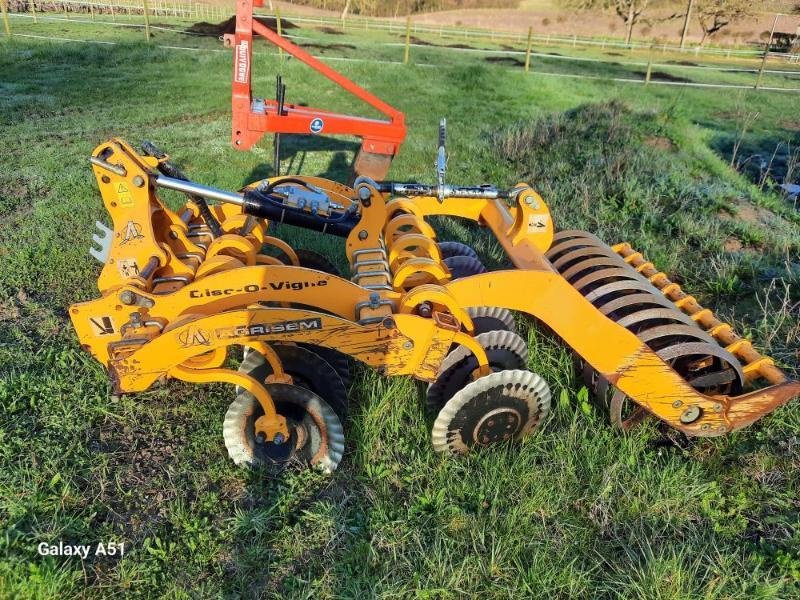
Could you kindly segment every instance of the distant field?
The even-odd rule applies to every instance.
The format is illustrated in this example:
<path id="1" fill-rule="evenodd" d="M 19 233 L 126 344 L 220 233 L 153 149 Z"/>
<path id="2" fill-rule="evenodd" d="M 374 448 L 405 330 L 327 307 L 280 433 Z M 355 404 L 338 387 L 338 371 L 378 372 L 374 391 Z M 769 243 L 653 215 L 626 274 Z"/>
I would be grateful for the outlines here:
<path id="1" fill-rule="evenodd" d="M 234 394 L 228 387 L 173 383 L 138 395 L 112 399 L 105 372 L 79 348 L 65 310 L 70 303 L 95 297 L 99 266 L 87 253 L 96 220 L 107 221 L 88 161 L 92 149 L 110 136 L 155 141 L 198 182 L 231 189 L 272 172 L 272 147 L 267 139 L 249 153 L 230 148 L 230 55 L 216 39 L 167 31 L 193 24 L 155 18 L 153 45 L 145 46 L 141 29 L 43 20 L 36 24 L 14 17 L 15 39 L 0 41 L 0 471 L 0 598 L 214 597 L 315 598 L 587 598 L 664 599 L 795 598 L 800 594 L 800 403 L 784 407 L 749 429 L 721 438 L 689 442 L 649 424 L 627 436 L 611 429 L 601 409 L 589 401 L 565 348 L 527 320 L 518 323 L 530 347 L 529 367 L 549 380 L 555 400 L 553 414 L 542 430 L 522 444 L 455 460 L 434 455 L 421 388 L 406 379 L 387 380 L 361 368 L 350 391 L 352 415 L 345 425 L 348 451 L 333 477 L 294 471 L 276 479 L 232 466 L 221 439 L 222 417 Z M 799 148 L 798 94 L 634 84 L 565 75 L 642 77 L 649 54 L 537 46 L 533 72 L 487 60 L 504 55 L 421 46 L 413 48 L 414 66 L 399 65 L 403 50 L 377 31 L 330 33 L 311 26 L 291 31 L 297 41 L 309 45 L 347 75 L 405 112 L 410 134 L 390 172 L 393 178 L 432 180 L 437 120 L 449 118 L 449 182 L 508 185 L 529 180 L 549 203 L 558 228 L 586 228 L 612 243 L 626 239 L 796 376 L 800 375 L 800 212 L 754 173 L 740 174 L 729 167 L 732 149 L 740 140 L 739 159 L 757 166 L 779 148 Z M 256 93 L 271 94 L 278 71 L 288 85 L 288 100 L 368 115 L 362 107 L 292 60 L 281 59 L 259 44 L 254 66 Z M 287 170 L 344 179 L 355 145 L 350 140 L 284 140 Z M 37 556 L 37 543 L 125 541 L 126 557 L 89 560 Z M 507 266 L 501 249 L 480 230 L 449 219 L 435 222 L 441 239 L 457 239 L 474 246 L 492 268 Z M 340 242 L 282 226 L 276 233 L 293 243 L 343 258 Z M 753 73 L 689 71 L 656 69 L 698 82 L 752 85 Z M 561 61 L 547 52 L 620 62 L 616 65 Z M 797 85 L 794 75 L 769 74 L 764 81 L 776 86 Z M 502 50 L 498 41 L 478 40 L 475 49 Z M 718 59 L 720 64 L 751 67 L 754 62 Z M 105 41 L 111 44 L 69 43 L 56 38 Z M 426 44 L 452 43 L 420 34 Z M 667 54 L 658 61 L 687 60 Z"/>
<path id="2" fill-rule="evenodd" d="M 440 25 L 478 27 L 501 30 L 526 31 L 531 26 L 536 33 L 604 37 L 624 37 L 624 22 L 612 11 L 593 11 L 579 12 L 563 3 L 552 0 L 522 0 L 516 8 L 495 8 L 449 10 L 419 13 L 413 16 L 413 22 Z M 758 42 L 762 33 L 770 31 L 775 12 L 792 15 L 794 2 L 764 2 L 753 2 L 759 15 L 731 25 L 721 32 L 716 42 L 728 45 Z M 634 29 L 634 38 L 638 40 L 676 41 L 680 38 L 683 22 L 681 18 L 666 18 L 685 9 L 686 2 L 676 1 L 667 6 L 651 9 L 646 19 Z M 339 15 L 339 10 L 324 11 L 305 4 L 274 0 L 271 4 L 287 14 L 326 14 L 332 16 Z M 800 14 L 780 17 L 777 29 L 793 35 L 800 24 Z M 699 42 L 702 31 L 696 19 L 691 19 L 689 31 L 689 42 Z M 231 0 L 201 0 L 214 5 L 232 6 Z M 341 4 L 332 1 L 324 4 L 329 7 Z M 321 0 L 315 5 L 322 6 Z"/>

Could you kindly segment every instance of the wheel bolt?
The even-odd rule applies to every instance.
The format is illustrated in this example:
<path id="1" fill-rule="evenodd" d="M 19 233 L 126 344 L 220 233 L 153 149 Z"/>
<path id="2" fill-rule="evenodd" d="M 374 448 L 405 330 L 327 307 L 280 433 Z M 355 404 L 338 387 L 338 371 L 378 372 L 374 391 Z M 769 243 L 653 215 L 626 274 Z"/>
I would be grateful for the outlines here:
<path id="1" fill-rule="evenodd" d="M 285 436 L 281 433 L 277 433 L 273 439 L 273 443 L 277 445 L 283 444 L 285 441 Z"/>

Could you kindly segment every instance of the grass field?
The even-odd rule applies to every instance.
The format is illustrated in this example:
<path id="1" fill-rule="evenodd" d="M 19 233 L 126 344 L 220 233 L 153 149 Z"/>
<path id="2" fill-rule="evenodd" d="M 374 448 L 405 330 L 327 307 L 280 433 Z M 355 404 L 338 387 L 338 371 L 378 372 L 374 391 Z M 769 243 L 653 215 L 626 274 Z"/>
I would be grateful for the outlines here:
<path id="1" fill-rule="evenodd" d="M 134 396 L 113 397 L 103 369 L 79 349 L 65 310 L 70 303 L 95 297 L 98 266 L 87 252 L 96 219 L 107 221 L 87 159 L 95 145 L 115 134 L 136 142 L 147 138 L 168 150 L 189 175 L 203 183 L 232 189 L 272 171 L 269 142 L 246 154 L 229 148 L 230 56 L 224 52 L 187 52 L 143 46 L 138 30 L 113 47 L 17 38 L 0 44 L 0 499 L 0 598 L 142 597 L 387 598 L 788 598 L 800 596 L 800 410 L 795 402 L 746 430 L 714 440 L 672 441 L 650 424 L 627 436 L 612 430 L 571 371 L 569 352 L 529 323 L 519 322 L 530 342 L 530 368 L 548 379 L 555 397 L 553 415 L 540 432 L 520 445 L 453 460 L 433 454 L 422 390 L 411 380 L 387 380 L 361 369 L 352 387 L 345 459 L 333 477 L 295 471 L 276 478 L 232 466 L 221 439 L 222 416 L 234 393 L 229 387 L 171 384 Z M 800 359 L 800 213 L 785 200 L 729 169 L 729 152 L 739 137 L 749 152 L 770 152 L 780 142 L 800 145 L 796 94 L 691 89 L 548 77 L 492 66 L 469 55 L 453 55 L 440 67 L 337 63 L 338 69 L 406 112 L 410 135 L 390 173 L 394 178 L 432 180 L 436 124 L 445 115 L 450 123 L 450 182 L 511 184 L 527 179 L 543 194 L 560 228 L 585 227 L 612 243 L 625 238 L 743 332 L 797 376 Z M 278 69 L 289 86 L 289 99 L 350 112 L 362 109 L 292 62 L 261 54 L 255 67 L 257 89 L 269 95 Z M 305 141 L 286 142 L 288 168 L 342 177 L 355 145 L 350 142 L 327 140 L 319 153 Z M 125 557 L 59 558 L 38 556 L 38 543 L 125 542 Z M 498 247 L 478 230 L 450 221 L 436 223 L 442 237 L 470 242 L 493 268 L 505 264 Z M 279 233 L 295 245 L 340 252 L 341 244 L 283 227 Z M 37 33 L 55 37 L 86 37 L 88 25 L 39 23 Z M 759 115 L 743 134 L 747 113 Z"/>

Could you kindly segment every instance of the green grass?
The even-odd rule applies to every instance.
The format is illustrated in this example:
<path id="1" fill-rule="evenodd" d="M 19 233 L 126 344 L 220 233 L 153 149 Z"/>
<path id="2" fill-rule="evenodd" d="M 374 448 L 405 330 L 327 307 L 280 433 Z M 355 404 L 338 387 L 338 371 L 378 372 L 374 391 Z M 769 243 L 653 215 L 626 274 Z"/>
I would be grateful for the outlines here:
<path id="1" fill-rule="evenodd" d="M 298 471 L 275 478 L 233 467 L 221 439 L 222 415 L 234 395 L 226 386 L 191 386 L 175 382 L 135 396 L 113 398 L 103 369 L 79 349 L 65 310 L 70 303 L 95 297 L 98 266 L 86 253 L 96 219 L 106 219 L 87 159 L 95 145 L 114 134 L 136 141 L 146 138 L 169 150 L 189 175 L 206 184 L 233 188 L 271 171 L 269 142 L 246 154 L 229 147 L 229 54 L 148 49 L 131 36 L 126 43 L 108 47 L 18 39 L 0 44 L 0 212 L 0 529 L 0 598 L 107 597 L 124 593 L 133 597 L 432 598 L 580 597 L 635 598 L 788 598 L 800 595 L 800 412 L 796 404 L 780 409 L 746 431 L 685 446 L 664 445 L 658 429 L 649 425 L 627 437 L 612 430 L 571 371 L 568 351 L 532 326 L 529 330 L 530 367 L 549 380 L 554 396 L 553 416 L 538 434 L 519 445 L 454 460 L 433 454 L 420 388 L 410 379 L 388 380 L 362 369 L 352 387 L 345 462 L 331 478 Z M 777 142 L 797 141 L 797 126 L 786 126 L 798 98 L 780 93 L 725 92 L 550 78 L 490 66 L 458 54 L 440 69 L 339 62 L 341 71 L 406 112 L 410 135 L 391 171 L 394 178 L 431 180 L 437 119 L 447 115 L 450 125 L 450 182 L 511 184 L 526 178 L 544 195 L 559 227 L 586 227 L 611 242 L 626 239 L 767 350 L 793 372 L 798 370 L 798 214 L 782 199 L 730 170 L 722 141 L 737 133 L 743 111 L 761 113 L 746 135 Z M 293 62 L 260 55 L 255 68 L 257 90 L 269 95 L 278 68 L 289 85 L 289 99 L 354 113 L 363 109 Z M 342 177 L 354 144 L 328 141 L 320 153 L 306 142 L 287 145 L 295 168 Z M 68 559 L 37 556 L 37 543 L 124 541 L 125 558 Z M 498 246 L 477 229 L 452 221 L 437 221 L 441 235 L 473 244 L 493 267 L 505 262 Z M 284 227 L 279 233 L 298 245 L 336 252 L 342 245 Z M 59 23 L 38 30 L 69 38 L 86 34 L 85 26 Z M 730 237 L 743 243 L 739 251 L 723 249 Z"/>

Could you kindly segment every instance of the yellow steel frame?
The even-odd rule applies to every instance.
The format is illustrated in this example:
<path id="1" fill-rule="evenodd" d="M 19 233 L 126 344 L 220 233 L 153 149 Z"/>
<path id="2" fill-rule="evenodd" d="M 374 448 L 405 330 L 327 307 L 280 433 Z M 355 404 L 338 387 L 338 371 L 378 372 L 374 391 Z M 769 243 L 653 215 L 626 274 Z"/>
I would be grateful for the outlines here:
<path id="1" fill-rule="evenodd" d="M 264 223 L 245 236 L 236 234 L 247 218 L 235 207 L 213 207 L 226 233 L 208 244 L 192 241 L 189 224 L 198 224 L 198 214 L 190 205 L 179 214 L 166 209 L 149 181 L 158 160 L 140 156 L 120 139 L 99 146 L 94 155 L 106 164 L 93 165 L 106 206 L 114 222 L 114 242 L 98 283 L 102 297 L 70 306 L 70 315 L 82 346 L 109 368 L 117 392 L 136 392 L 148 389 L 155 381 L 170 377 L 197 382 L 224 381 L 252 392 L 264 410 L 256 429 L 270 439 L 286 434 L 287 422 L 277 414 L 266 387 L 248 376 L 222 368 L 230 345 L 244 345 L 262 351 L 273 370 L 273 381 L 289 381 L 269 343 L 277 340 L 308 343 L 337 349 L 389 375 L 409 375 L 432 382 L 452 343 L 464 345 L 477 356 L 480 377 L 490 372 L 486 354 L 471 334 L 475 329 L 465 307 L 503 307 L 525 313 L 545 323 L 601 375 L 650 412 L 689 435 L 714 436 L 743 427 L 800 393 L 800 384 L 791 381 L 765 357 L 753 356 L 750 343 L 735 336 L 727 325 L 709 317 L 700 306 L 625 244 L 614 249 L 698 321 L 704 320 L 717 337 L 751 358 L 748 374 L 763 372 L 775 386 L 734 397 L 700 395 L 635 335 L 607 318 L 555 271 L 544 255 L 552 243 L 554 230 L 547 204 L 527 185 L 519 183 L 513 207 L 500 200 L 424 197 L 391 199 L 369 182 L 358 184 L 367 190 L 369 201 L 359 204 L 360 220 L 345 242 L 351 265 L 360 253 L 384 259 L 390 267 L 391 287 L 375 291 L 333 275 L 297 266 L 297 254 L 284 242 L 265 236 Z M 451 281 L 426 218 L 434 215 L 468 218 L 490 229 L 516 268 Z M 326 191 L 341 205 L 350 206 L 363 192 L 320 178 L 303 178 Z M 164 289 L 154 285 L 154 274 L 185 277 L 187 283 Z M 259 253 L 263 243 L 275 245 L 288 256 L 291 266 Z M 680 418 L 691 407 L 699 409 L 696 421 L 684 424 Z M 371 319 L 359 324 L 365 306 Z"/>

